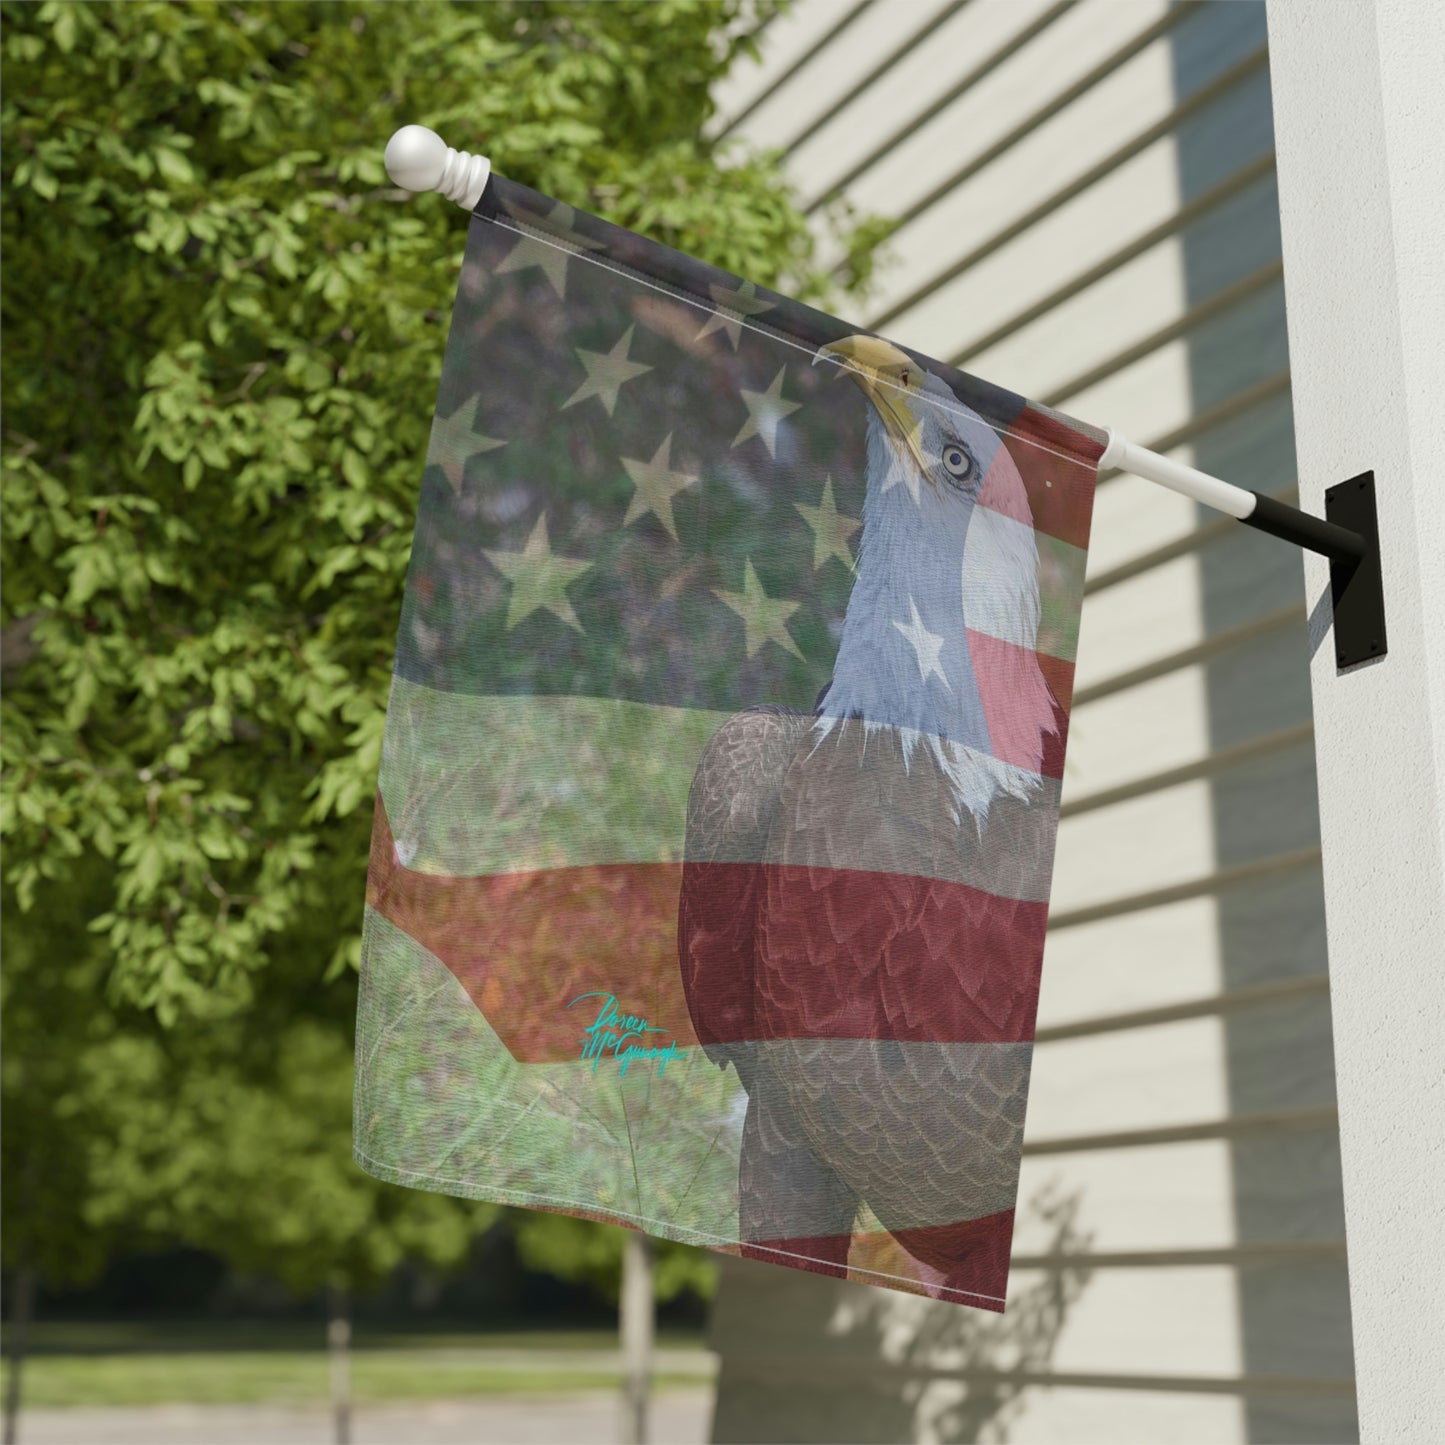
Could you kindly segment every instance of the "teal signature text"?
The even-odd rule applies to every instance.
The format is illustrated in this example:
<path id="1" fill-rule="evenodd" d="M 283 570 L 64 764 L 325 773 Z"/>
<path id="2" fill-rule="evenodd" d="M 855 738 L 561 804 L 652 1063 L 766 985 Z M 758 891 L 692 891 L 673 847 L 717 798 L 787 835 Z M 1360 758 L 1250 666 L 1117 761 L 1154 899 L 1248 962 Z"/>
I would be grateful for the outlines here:
<path id="1" fill-rule="evenodd" d="M 578 996 L 569 1004 L 569 1008 L 586 999 L 598 999 L 602 1001 L 594 1021 L 583 1033 L 580 1059 L 592 1061 L 594 1073 L 604 1058 L 612 1058 L 618 1061 L 619 1075 L 625 1076 L 632 1063 L 637 1060 L 656 1061 L 658 1076 L 663 1075 L 668 1061 L 686 1059 L 686 1051 L 679 1048 L 671 1037 L 665 1044 L 644 1043 L 647 1034 L 667 1034 L 666 1030 L 649 1024 L 646 1018 L 623 1013 L 615 996 L 609 993 L 589 992 Z"/>

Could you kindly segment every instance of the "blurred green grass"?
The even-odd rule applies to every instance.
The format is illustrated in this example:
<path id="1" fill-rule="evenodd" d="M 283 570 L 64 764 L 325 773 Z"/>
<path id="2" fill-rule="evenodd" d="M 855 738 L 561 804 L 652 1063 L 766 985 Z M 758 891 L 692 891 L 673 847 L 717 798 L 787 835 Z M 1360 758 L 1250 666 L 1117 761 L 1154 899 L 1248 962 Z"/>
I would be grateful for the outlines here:
<path id="1" fill-rule="evenodd" d="M 329 1397 L 328 1363 L 319 1328 L 215 1327 L 176 1328 L 86 1324 L 38 1326 L 23 1371 L 23 1404 L 37 1408 L 174 1404 L 321 1404 Z M 351 1354 L 353 1398 L 360 1403 L 535 1392 L 548 1393 L 617 1388 L 616 1335 L 612 1331 L 537 1332 L 502 1334 L 382 1334 L 361 1336 Z M 712 1363 L 695 1335 L 662 1335 L 656 1387 L 699 1385 L 712 1380 Z M 8 1360 L 0 1378 L 8 1379 Z"/>

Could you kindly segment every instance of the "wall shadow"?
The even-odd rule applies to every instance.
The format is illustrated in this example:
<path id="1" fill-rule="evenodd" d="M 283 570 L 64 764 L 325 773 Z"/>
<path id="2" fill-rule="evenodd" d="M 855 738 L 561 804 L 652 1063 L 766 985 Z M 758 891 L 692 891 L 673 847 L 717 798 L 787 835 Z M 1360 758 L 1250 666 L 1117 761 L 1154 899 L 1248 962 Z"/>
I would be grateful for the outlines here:
<path id="1" fill-rule="evenodd" d="M 1023 1385 L 1003 1377 L 1013 1372 L 1031 1376 L 1048 1370 L 1064 1323 L 1090 1275 L 1080 1257 L 1091 1241 L 1078 1224 L 1081 1196 L 1053 1184 L 1037 1193 L 1026 1207 L 1044 1227 L 1057 1265 L 1030 1273 L 1012 1289 L 1004 1316 L 890 1291 L 816 1277 L 741 1259 L 725 1258 L 711 1340 L 721 1362 L 711 1439 L 719 1445 L 750 1445 L 754 1442 L 836 1442 L 840 1445 L 891 1445 L 916 1439 L 940 1442 L 1005 1441 L 1022 1404 Z"/>

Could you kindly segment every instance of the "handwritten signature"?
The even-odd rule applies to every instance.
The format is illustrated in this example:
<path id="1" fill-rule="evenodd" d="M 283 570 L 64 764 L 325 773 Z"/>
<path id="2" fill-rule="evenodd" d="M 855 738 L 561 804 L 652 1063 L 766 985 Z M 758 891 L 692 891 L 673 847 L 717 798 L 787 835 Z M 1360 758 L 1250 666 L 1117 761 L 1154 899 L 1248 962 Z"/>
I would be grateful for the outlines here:
<path id="1" fill-rule="evenodd" d="M 596 1018 L 583 1033 L 581 1057 L 583 1061 L 592 1060 L 594 1073 L 604 1057 L 618 1060 L 620 1076 L 625 1076 L 632 1063 L 638 1060 L 656 1061 L 658 1077 L 663 1075 L 668 1061 L 685 1059 L 687 1055 L 671 1037 L 666 1044 L 648 1044 L 637 1042 L 649 1034 L 667 1034 L 667 1030 L 649 1024 L 646 1018 L 623 1013 L 614 994 L 593 991 L 574 998 L 568 1008 L 586 999 L 602 999 Z"/>

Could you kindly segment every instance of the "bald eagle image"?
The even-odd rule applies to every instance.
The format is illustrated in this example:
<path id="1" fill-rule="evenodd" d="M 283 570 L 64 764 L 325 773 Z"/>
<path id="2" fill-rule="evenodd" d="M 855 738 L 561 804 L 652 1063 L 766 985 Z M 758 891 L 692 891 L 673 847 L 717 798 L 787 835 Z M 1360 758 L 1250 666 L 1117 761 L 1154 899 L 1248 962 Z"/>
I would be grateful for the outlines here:
<path id="1" fill-rule="evenodd" d="M 709 741 L 690 790 L 678 935 L 683 985 L 697 1037 L 714 1063 L 735 1069 L 747 1095 L 738 1178 L 742 1253 L 845 1276 L 851 1239 L 866 1210 L 906 1252 L 927 1292 L 1000 1308 L 1016 1191 L 1037 989 L 1037 966 L 1057 815 L 1057 784 L 1041 774 L 1046 745 L 1063 719 L 1037 662 L 1038 556 L 1022 479 L 994 429 L 911 356 L 873 336 L 852 336 L 817 353 L 860 387 L 868 405 L 863 531 L 832 678 L 811 715 L 760 705 L 730 718 Z"/>

